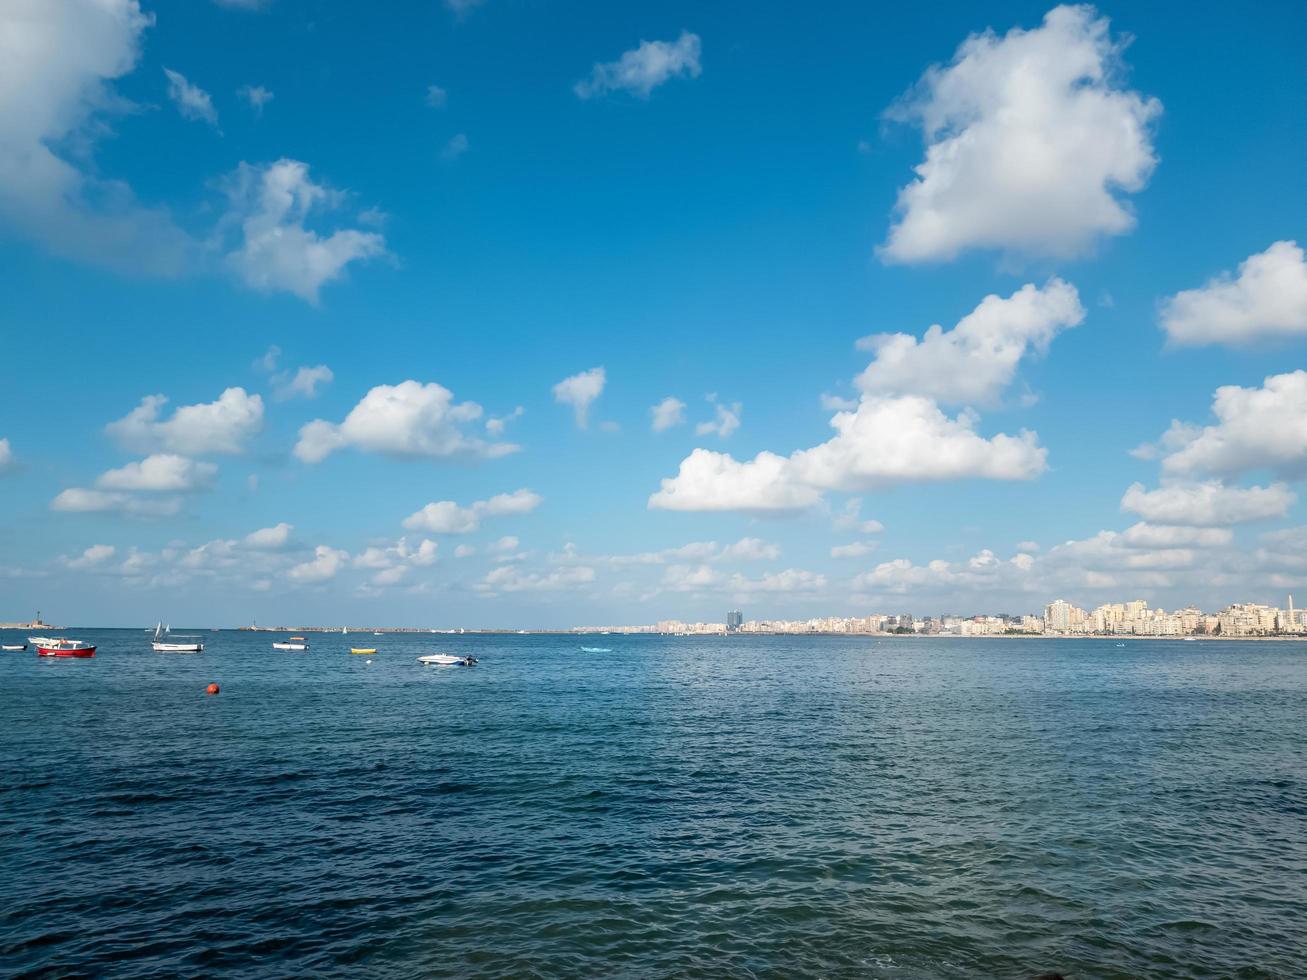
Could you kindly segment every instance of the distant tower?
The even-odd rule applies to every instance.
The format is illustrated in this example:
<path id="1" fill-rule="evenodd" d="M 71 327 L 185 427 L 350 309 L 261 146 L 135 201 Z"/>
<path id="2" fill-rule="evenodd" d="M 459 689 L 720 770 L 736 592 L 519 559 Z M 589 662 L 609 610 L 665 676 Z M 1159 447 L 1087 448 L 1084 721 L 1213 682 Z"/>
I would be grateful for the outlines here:
<path id="1" fill-rule="evenodd" d="M 1296 631 L 1296 625 L 1292 593 L 1288 595 L 1288 623 L 1290 631 Z"/>
<path id="2" fill-rule="evenodd" d="M 727 631 L 737 631 L 741 628 L 743 621 L 742 612 L 738 610 L 733 610 L 727 612 L 726 623 Z"/>

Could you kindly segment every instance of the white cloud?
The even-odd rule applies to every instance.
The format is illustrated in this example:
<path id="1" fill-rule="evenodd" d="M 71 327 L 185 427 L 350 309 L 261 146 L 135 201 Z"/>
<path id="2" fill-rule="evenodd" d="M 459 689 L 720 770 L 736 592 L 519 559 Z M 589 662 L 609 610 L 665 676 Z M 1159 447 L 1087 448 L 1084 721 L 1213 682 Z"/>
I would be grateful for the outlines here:
<path id="1" fill-rule="evenodd" d="M 252 367 L 256 370 L 262 371 L 268 373 L 274 372 L 277 368 L 282 352 L 281 348 L 275 344 L 269 346 L 265 353 L 252 362 Z"/>
<path id="2" fill-rule="evenodd" d="M 14 472 L 18 466 L 18 461 L 12 450 L 10 442 L 8 438 L 0 438 L 0 475 L 3 475 Z"/>
<path id="3" fill-rule="evenodd" d="M 1282 240 L 1241 262 L 1237 278 L 1224 273 L 1200 288 L 1183 291 L 1164 301 L 1161 310 L 1161 325 L 1171 343 L 1181 345 L 1228 344 L 1234 346 L 1307 334 L 1307 259 L 1302 248 L 1294 241 Z"/>
<path id="4" fill-rule="evenodd" d="M 703 449 L 696 449 L 681 462 L 677 476 L 661 480 L 661 489 L 649 497 L 648 506 L 652 509 L 691 511 L 730 511 L 783 512 L 807 509 L 820 501 L 820 492 L 795 480 L 789 459 L 765 451 L 758 454 L 752 461 L 740 462 L 725 454 Z"/>
<path id="5" fill-rule="evenodd" d="M 502 556 L 509 555 L 517 550 L 520 545 L 520 540 L 517 536 L 507 535 L 500 538 L 488 547 L 489 552 Z M 515 558 L 525 557 L 525 555 L 512 556 Z M 499 560 L 506 560 L 502 558 Z"/>
<path id="6" fill-rule="evenodd" d="M 926 157 L 916 168 L 916 179 L 899 192 L 898 217 L 880 254 L 888 261 L 911 262 L 950 259 L 969 247 L 1061 256 L 1084 252 L 1100 236 L 1127 233 L 1136 222 L 1119 194 L 1143 188 L 1156 163 L 1149 128 L 1162 109 L 1158 101 L 1120 87 L 1122 43 L 1109 37 L 1108 22 L 1091 7 L 1062 5 L 1049 11 L 1040 27 L 1030 30 L 1013 29 L 1001 38 L 990 31 L 967 38 L 948 65 L 932 67 L 889 116 L 921 126 L 926 142 Z"/>
<path id="7" fill-rule="evenodd" d="M 906 559 L 896 559 L 878 564 L 870 571 L 855 577 L 851 584 L 853 592 L 885 596 L 910 594 L 917 591 L 943 587 L 952 595 L 964 587 L 990 589 L 1009 587 L 1026 579 L 1037 561 L 1031 555 L 1019 553 L 1009 560 L 1000 559 L 989 549 L 983 549 L 965 562 L 952 563 L 942 560 L 933 560 L 924 565 L 917 565 Z"/>
<path id="8" fill-rule="evenodd" d="M 542 498 L 531 490 L 523 488 L 513 492 L 495 495 L 487 500 L 477 501 L 466 507 L 460 505 L 453 501 L 431 502 L 404 520 L 403 525 L 406 529 L 426 531 L 430 533 L 455 534 L 471 533 L 479 528 L 483 518 L 488 517 L 525 514 L 531 512 L 542 502 Z"/>
<path id="9" fill-rule="evenodd" d="M 510 413 L 501 417 L 492 417 L 487 419 L 485 425 L 487 434 L 494 438 L 502 437 L 506 429 L 507 424 L 523 416 L 525 412 L 522 406 L 518 406 Z"/>
<path id="10" fill-rule="evenodd" d="M 875 542 L 853 542 L 845 545 L 833 546 L 830 550 L 830 558 L 861 558 L 873 552 L 877 546 Z"/>
<path id="11" fill-rule="evenodd" d="M 572 589 L 590 584 L 596 579 L 594 569 L 587 566 L 560 568 L 545 572 L 528 572 L 513 564 L 505 564 L 492 569 L 476 587 L 478 591 L 489 593 L 550 592 Z"/>
<path id="12" fill-rule="evenodd" d="M 123 418 L 106 426 L 106 432 L 127 449 L 142 452 L 167 452 L 190 455 L 242 453 L 245 443 L 263 428 L 263 403 L 260 395 L 250 395 L 243 388 L 233 387 L 225 390 L 215 402 L 178 407 L 169 419 L 160 421 L 161 410 L 168 400 L 163 394 L 144 397 L 139 406 Z"/>
<path id="13" fill-rule="evenodd" d="M 353 564 L 357 567 L 377 570 L 370 580 L 372 584 L 378 586 L 394 585 L 406 578 L 411 569 L 431 566 L 436 563 L 438 555 L 438 543 L 424 538 L 417 547 L 410 546 L 406 538 L 400 538 L 394 545 L 387 547 L 372 546 L 353 558 Z"/>
<path id="14" fill-rule="evenodd" d="M 347 447 L 394 456 L 438 458 L 451 457 L 493 458 L 517 451 L 518 447 L 510 443 L 490 442 L 468 436 L 461 426 L 482 417 L 482 407 L 474 402 L 455 403 L 451 391 L 438 384 L 407 380 L 397 385 L 382 385 L 372 388 L 339 425 L 318 419 L 303 426 L 293 454 L 305 463 L 317 463 L 336 450 Z"/>
<path id="15" fill-rule="evenodd" d="M 949 419 L 930 399 L 911 396 L 888 398 L 865 396 L 855 412 L 839 412 L 830 420 L 838 435 L 815 448 L 795 453 L 789 460 L 797 478 L 808 485 L 829 490 L 860 491 L 896 483 L 971 478 L 1014 480 L 1033 479 L 1046 469 L 1046 454 L 1033 432 L 1023 431 L 1017 436 L 1000 434 L 988 440 L 974 432 L 976 417 L 968 412 Z"/>
<path id="16" fill-rule="evenodd" d="M 195 461 L 186 457 L 173 454 L 155 454 L 137 462 L 129 463 L 120 468 L 106 471 L 96 481 L 98 487 L 110 490 L 165 492 L 190 492 L 209 489 L 218 470 L 214 464 Z"/>
<path id="17" fill-rule="evenodd" d="M 115 546 L 98 544 L 86 548 L 80 556 L 66 561 L 67 567 L 71 569 L 84 570 L 97 567 L 112 558 L 116 551 Z"/>
<path id="18" fill-rule="evenodd" d="M 1299 370 L 1290 373 L 1266 377 L 1261 388 L 1248 388 L 1232 385 L 1217 388 L 1211 410 L 1218 420 L 1218 424 L 1201 428 L 1175 423 L 1163 439 L 1163 446 L 1171 450 L 1162 460 L 1163 470 L 1172 474 L 1205 473 L 1227 475 L 1265 468 L 1290 477 L 1302 475 L 1307 468 L 1307 371 Z"/>
<path id="19" fill-rule="evenodd" d="M 1120 540 L 1125 546 L 1135 548 L 1162 549 L 1196 547 L 1208 548 L 1229 546 L 1233 540 L 1233 531 L 1226 527 L 1180 526 L 1158 525 L 1139 521 L 1120 534 Z"/>
<path id="20" fill-rule="evenodd" d="M 139 59 L 142 37 L 154 18 L 142 12 L 137 0 L 10 0 L 0 6 L 0 222 L 57 254 L 139 274 L 172 276 L 184 271 L 196 257 L 195 243 L 175 225 L 166 210 L 142 207 L 125 183 L 100 177 L 90 154 L 96 139 L 107 131 L 106 116 L 134 111 L 136 107 L 113 91 L 110 82 L 132 71 Z"/>
<path id="21" fill-rule="evenodd" d="M 768 573 L 757 579 L 750 579 L 737 574 L 732 576 L 725 584 L 729 591 L 745 596 L 755 593 L 785 593 L 789 594 L 817 592 L 827 587 L 827 576 L 806 570 L 790 568 L 776 573 Z"/>
<path id="22" fill-rule="evenodd" d="M 425 98 L 426 105 L 432 108 L 442 109 L 446 107 L 447 103 L 447 92 L 443 87 L 432 84 L 427 87 Z"/>
<path id="23" fill-rule="evenodd" d="M 649 552 L 606 556 L 601 558 L 583 558 L 576 553 L 574 546 L 569 545 L 559 559 L 565 561 L 602 561 L 617 567 L 658 565 L 690 562 L 701 563 L 742 562 L 772 560 L 780 557 L 781 549 L 776 545 L 755 537 L 744 537 L 732 544 L 721 547 L 716 541 L 691 542 L 681 546 Z"/>
<path id="24" fill-rule="evenodd" d="M 617 61 L 595 64 L 589 77 L 576 83 L 573 90 L 580 99 L 588 99 L 623 89 L 641 98 L 647 98 L 653 89 L 675 77 L 695 78 L 700 75 L 701 40 L 697 34 L 683 31 L 676 41 L 641 41 L 637 48 L 624 52 Z"/>
<path id="25" fill-rule="evenodd" d="M 552 390 L 555 401 L 561 404 L 570 405 L 573 409 L 577 426 L 583 429 L 588 426 L 589 412 L 590 405 L 601 395 L 606 383 L 606 373 L 604 367 L 597 367 L 569 377 L 554 385 Z"/>
<path id="26" fill-rule="evenodd" d="M 729 406 L 716 402 L 716 396 L 710 396 L 709 401 L 715 405 L 715 416 L 714 420 L 701 423 L 697 425 L 695 431 L 696 435 L 703 435 L 714 434 L 721 438 L 727 438 L 740 427 L 741 403 L 736 402 Z"/>
<path id="27" fill-rule="evenodd" d="M 725 547 L 718 556 L 716 560 L 729 560 L 750 561 L 773 560 L 779 557 L 781 553 L 780 548 L 774 544 L 766 542 L 759 538 L 745 537 L 733 544 Z"/>
<path id="28" fill-rule="evenodd" d="M 295 582 L 308 583 L 322 582 L 332 579 L 347 563 L 349 556 L 346 551 L 319 544 L 315 549 L 314 558 L 294 566 L 287 573 L 288 577 Z"/>
<path id="29" fill-rule="evenodd" d="M 278 524 L 249 533 L 243 540 L 245 547 L 259 551 L 275 551 L 283 549 L 289 544 L 294 525 L 284 522 Z"/>
<path id="30" fill-rule="evenodd" d="M 123 492 L 81 488 L 70 488 L 61 492 L 51 501 L 50 509 L 57 512 L 88 513 L 118 513 L 143 517 L 162 517 L 175 515 L 180 509 L 180 501 L 177 497 L 161 498 L 139 498 Z"/>
<path id="31" fill-rule="evenodd" d="M 165 67 L 163 71 L 168 81 L 167 91 L 168 97 L 176 106 L 180 114 L 186 119 L 204 121 L 217 128 L 218 122 L 217 112 L 208 93 L 187 80 L 181 73 Z"/>
<path id="32" fill-rule="evenodd" d="M 1219 527 L 1285 516 L 1297 497 L 1283 484 L 1244 488 L 1227 487 L 1218 480 L 1199 483 L 1181 483 L 1166 485 L 1148 492 L 1142 484 L 1135 483 L 1126 490 L 1121 502 L 1121 510 L 1138 514 L 1150 523 L 1191 527 Z"/>
<path id="33" fill-rule="evenodd" d="M 725 580 L 721 573 L 707 565 L 695 565 L 683 564 L 668 567 L 664 573 L 660 586 L 652 595 L 656 595 L 661 592 L 685 592 L 718 591 Z"/>
<path id="34" fill-rule="evenodd" d="M 475 554 L 476 550 L 472 545 L 461 544 L 455 547 L 453 554 L 455 558 L 464 558 Z"/>
<path id="35" fill-rule="evenodd" d="M 284 372 L 275 375 L 272 379 L 275 397 L 279 400 L 286 400 L 297 397 L 312 399 L 318 396 L 318 386 L 330 384 L 334 379 L 334 374 L 328 366 L 323 365 L 301 366 L 294 373 Z"/>
<path id="36" fill-rule="evenodd" d="M 265 105 L 274 99 L 274 93 L 265 87 L 258 85 L 244 85 L 237 90 L 237 94 L 248 103 L 257 116 L 261 117 Z"/>
<path id="37" fill-rule="evenodd" d="M 345 228 L 323 235 L 305 226 L 308 218 L 315 213 L 339 204 L 344 197 L 310 180 L 308 164 L 285 158 L 259 168 L 242 162 L 224 184 L 231 206 L 224 225 L 239 229 L 236 246 L 224 256 L 229 269 L 248 286 L 260 292 L 287 291 L 315 304 L 322 286 L 340 277 L 351 263 L 386 254 L 384 238 L 378 233 Z"/>
<path id="38" fill-rule="evenodd" d="M 1307 527 L 1299 526 L 1266 533 L 1262 535 L 1263 547 L 1256 550 L 1254 557 L 1259 564 L 1266 568 L 1283 571 L 1307 572 Z"/>
<path id="39" fill-rule="evenodd" d="M 682 401 L 669 395 L 650 409 L 652 432 L 662 432 L 685 422 L 685 414 L 686 404 Z"/>
<path id="40" fill-rule="evenodd" d="M 872 335 L 857 342 L 860 349 L 874 350 L 876 358 L 857 379 L 858 387 L 865 392 L 924 395 L 946 404 L 993 405 L 1015 376 L 1019 361 L 1030 354 L 1043 355 L 1058 332 L 1082 323 L 1085 313 L 1074 286 L 1054 277 L 1041 289 L 1030 283 L 1006 298 L 991 294 L 946 333 L 940 325 L 932 325 L 921 339 L 902 333 Z"/>
<path id="41" fill-rule="evenodd" d="M 448 161 L 456 160 L 467 152 L 470 146 L 468 138 L 465 133 L 457 133 L 446 142 L 440 153 L 441 159 Z"/>
<path id="42" fill-rule="evenodd" d="M 884 531 L 884 526 L 880 521 L 873 519 L 864 520 L 861 516 L 861 510 L 862 502 L 861 498 L 851 498 L 845 502 L 843 510 L 833 516 L 832 524 L 835 529 L 842 530 L 856 530 L 866 534 L 875 534 Z"/>
<path id="43" fill-rule="evenodd" d="M 783 456 L 764 451 L 748 462 L 700 448 L 682 461 L 677 477 L 662 480 L 661 489 L 648 499 L 651 509 L 780 512 L 806 509 L 817 503 L 826 491 L 858 492 L 901 483 L 978 478 L 1008 480 L 1031 480 L 1045 471 L 1047 454 L 1033 431 L 985 437 L 976 432 L 978 417 L 969 408 L 950 418 L 940 409 L 938 401 L 991 402 L 1013 378 L 1018 362 L 1030 351 L 1042 352 L 1059 330 L 1076 324 L 1085 316 L 1074 287 L 1055 278 L 1042 290 L 1029 284 L 1007 299 L 990 295 L 950 333 L 934 326 L 921 341 L 906 335 L 881 335 L 865 341 L 879 356 L 857 381 L 864 392 L 859 401 L 830 418 L 837 435 L 818 446 Z M 836 517 L 837 527 L 857 527 L 859 502 L 848 502 L 845 513 Z M 860 529 L 870 534 L 881 529 L 877 522 L 866 522 Z M 700 426 L 700 435 L 719 426 Z"/>
<path id="44" fill-rule="evenodd" d="M 858 403 L 856 399 L 826 393 L 822 393 L 819 397 L 819 403 L 824 411 L 839 411 L 856 409 Z M 857 342 L 860 347 L 868 338 L 864 338 Z"/>

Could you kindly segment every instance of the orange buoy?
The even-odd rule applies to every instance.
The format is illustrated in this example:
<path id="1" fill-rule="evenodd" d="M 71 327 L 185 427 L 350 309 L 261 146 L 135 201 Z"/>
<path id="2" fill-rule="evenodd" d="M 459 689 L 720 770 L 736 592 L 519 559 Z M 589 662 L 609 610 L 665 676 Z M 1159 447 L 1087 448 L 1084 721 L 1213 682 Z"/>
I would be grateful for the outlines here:
<path id="1" fill-rule="evenodd" d="M 210 683 L 206 689 L 206 694 L 211 695 L 217 695 L 220 690 L 218 683 Z"/>

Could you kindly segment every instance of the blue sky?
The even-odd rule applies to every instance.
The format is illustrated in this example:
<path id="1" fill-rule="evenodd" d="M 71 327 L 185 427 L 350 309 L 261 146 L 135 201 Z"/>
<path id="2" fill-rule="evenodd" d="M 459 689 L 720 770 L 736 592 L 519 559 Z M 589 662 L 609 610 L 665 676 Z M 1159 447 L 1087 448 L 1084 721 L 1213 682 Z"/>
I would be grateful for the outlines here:
<path id="1" fill-rule="evenodd" d="M 1293 3 L 1263 4 L 1256 19 L 1179 3 L 1096 8 L 996 3 L 878 11 L 867 5 L 591 4 L 496 0 L 394 4 L 21 0 L 0 11 L 0 348 L 12 389 L 0 409 L 0 620 L 43 612 L 68 623 L 354 622 L 517 627 L 710 618 L 740 604 L 749 616 L 1033 610 L 1059 595 L 1084 604 L 1141 597 L 1165 606 L 1275 599 L 1307 582 L 1302 479 L 1307 470 L 1307 204 L 1302 193 L 1305 23 Z M 651 409 L 668 398 L 664 429 L 654 432 Z"/>

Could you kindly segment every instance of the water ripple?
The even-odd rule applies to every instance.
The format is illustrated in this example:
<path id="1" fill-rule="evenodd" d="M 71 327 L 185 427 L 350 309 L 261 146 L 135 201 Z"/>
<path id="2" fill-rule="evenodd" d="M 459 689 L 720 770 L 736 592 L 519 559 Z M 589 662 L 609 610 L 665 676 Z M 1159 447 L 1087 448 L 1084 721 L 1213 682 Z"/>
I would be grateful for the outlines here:
<path id="1" fill-rule="evenodd" d="M 152 655 L 134 631 L 91 631 L 101 650 L 93 662 L 52 665 L 22 655 L 0 660 L 0 975 L 40 977 L 480 976 L 1018 978 L 1053 970 L 1071 977 L 1293 977 L 1307 960 L 1307 647 L 1299 644 L 1147 643 L 1120 650 L 1109 642 L 612 638 L 610 655 L 580 655 L 567 637 L 441 638 L 482 658 L 475 670 L 421 670 L 412 659 L 431 648 L 421 637 L 378 637 L 379 654 L 366 666 L 323 636 L 310 655 L 270 657 L 267 636 L 221 633 L 199 658 Z M 224 693 L 202 696 L 211 679 Z"/>

